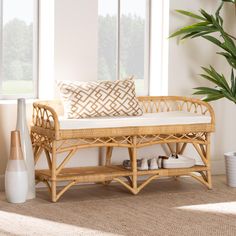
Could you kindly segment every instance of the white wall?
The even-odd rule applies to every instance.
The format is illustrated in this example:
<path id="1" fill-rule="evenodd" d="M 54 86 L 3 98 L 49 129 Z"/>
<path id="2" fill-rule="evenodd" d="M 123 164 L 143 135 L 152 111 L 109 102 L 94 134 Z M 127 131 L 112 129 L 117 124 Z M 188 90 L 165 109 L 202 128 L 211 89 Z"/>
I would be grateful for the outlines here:
<path id="1" fill-rule="evenodd" d="M 186 41 L 178 45 L 175 39 L 171 39 L 169 46 L 169 95 L 182 95 L 191 96 L 194 87 L 209 85 L 206 81 L 202 80 L 199 75 L 202 72 L 200 67 L 205 66 L 212 65 L 220 72 L 229 75 L 230 70 L 225 60 L 221 57 L 216 55 L 215 52 L 219 49 L 212 45 L 208 42 L 203 40 L 194 40 Z M 224 161 L 223 156 L 224 152 L 230 151 L 236 149 L 235 135 L 236 129 L 235 120 L 234 118 L 236 114 L 236 105 L 226 100 L 222 100 L 211 103 L 214 107 L 216 116 L 216 131 L 212 139 L 212 157 L 213 171 L 216 173 L 224 173 Z M 198 9 L 202 8 L 214 12 L 217 7 L 217 1 L 213 0 L 205 1 L 206 0 L 191 1 L 190 5 L 188 0 L 176 0 L 174 1 L 170 1 L 170 32 L 174 32 L 178 28 L 192 22 L 188 18 L 181 16 L 173 10 L 178 9 L 184 9 L 197 12 Z M 224 10 L 224 19 L 226 27 L 231 31 L 236 28 L 235 23 L 232 19 L 235 19 L 235 11 L 233 6 L 228 4 Z"/>
<path id="2" fill-rule="evenodd" d="M 98 9 L 98 4 L 96 0 L 55 0 L 55 43 L 54 47 L 55 53 L 55 80 L 79 80 L 84 81 L 97 79 L 97 43 L 98 19 L 97 15 Z"/>

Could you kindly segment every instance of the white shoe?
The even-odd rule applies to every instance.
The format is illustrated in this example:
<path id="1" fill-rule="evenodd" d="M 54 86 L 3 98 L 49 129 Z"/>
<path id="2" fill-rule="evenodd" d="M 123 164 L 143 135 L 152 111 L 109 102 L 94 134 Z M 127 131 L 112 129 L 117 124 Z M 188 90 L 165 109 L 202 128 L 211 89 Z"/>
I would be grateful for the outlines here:
<path id="1" fill-rule="evenodd" d="M 149 168 L 150 170 L 154 170 L 158 169 L 157 159 L 155 157 L 151 159 L 150 162 Z"/>
<path id="2" fill-rule="evenodd" d="M 141 166 L 140 166 L 139 170 L 148 170 L 148 160 L 144 158 L 143 158 L 141 162 Z"/>
<path id="3" fill-rule="evenodd" d="M 166 168 L 189 168 L 195 165 L 195 159 L 181 155 L 178 155 L 177 159 L 175 156 L 171 156 L 167 159 L 164 159 L 163 162 L 163 166 L 161 167 Z"/>

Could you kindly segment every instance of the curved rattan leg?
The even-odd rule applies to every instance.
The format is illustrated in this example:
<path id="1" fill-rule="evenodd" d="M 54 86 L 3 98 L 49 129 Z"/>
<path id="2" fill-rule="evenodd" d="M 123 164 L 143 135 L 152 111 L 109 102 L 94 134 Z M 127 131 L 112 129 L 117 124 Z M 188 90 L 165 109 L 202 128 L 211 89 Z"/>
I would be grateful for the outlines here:
<path id="1" fill-rule="evenodd" d="M 119 178 L 115 178 L 113 179 L 121 184 L 132 193 L 135 194 L 137 194 L 137 192 L 133 187 L 129 185 L 124 181 Z"/>
<path id="2" fill-rule="evenodd" d="M 137 193 L 138 193 L 146 186 L 152 181 L 160 177 L 158 174 L 156 175 L 151 176 L 140 185 L 137 189 Z"/>
<path id="3" fill-rule="evenodd" d="M 65 187 L 60 190 L 56 197 L 56 201 L 59 200 L 60 197 L 71 187 L 77 183 L 77 182 L 78 181 L 74 180 L 72 181 L 65 186 Z"/>
<path id="4" fill-rule="evenodd" d="M 207 181 L 208 181 L 206 174 L 202 171 L 199 171 L 199 172 L 204 180 Z"/>
<path id="5" fill-rule="evenodd" d="M 189 173 L 187 174 L 197 180 L 204 185 L 209 189 L 211 189 L 211 185 L 206 181 L 205 181 L 203 177 L 195 174 L 193 173 Z"/>
<path id="6" fill-rule="evenodd" d="M 203 144 L 199 144 L 195 142 L 192 143 L 195 149 L 201 158 L 202 161 L 205 166 L 207 167 L 206 174 L 202 173 L 204 172 L 198 172 L 202 175 L 200 176 L 191 175 L 193 177 L 201 182 L 203 181 L 203 185 L 204 184 L 209 188 L 207 189 L 212 189 L 212 183 L 211 170 L 210 153 L 210 133 L 206 133 L 205 136 L 205 143 Z"/>

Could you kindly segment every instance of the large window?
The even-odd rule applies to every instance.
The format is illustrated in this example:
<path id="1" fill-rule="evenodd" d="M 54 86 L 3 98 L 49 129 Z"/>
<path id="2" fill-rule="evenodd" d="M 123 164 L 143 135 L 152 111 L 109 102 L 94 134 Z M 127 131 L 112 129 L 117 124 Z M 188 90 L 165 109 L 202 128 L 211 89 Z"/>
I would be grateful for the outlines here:
<path id="1" fill-rule="evenodd" d="M 37 4 L 38 6 L 37 0 L 0 0 L 1 6 L 1 30 L 0 59 L 0 98 L 35 97 L 37 94 Z"/>
<path id="2" fill-rule="evenodd" d="M 128 76 L 134 76 L 136 84 L 136 90 L 139 95 L 148 95 L 149 65 L 149 13 L 150 7 L 149 0 L 99 0 L 98 13 L 98 22 L 99 26 L 98 35 L 99 42 L 98 43 L 98 79 L 105 80 L 113 80 L 127 77 Z"/>

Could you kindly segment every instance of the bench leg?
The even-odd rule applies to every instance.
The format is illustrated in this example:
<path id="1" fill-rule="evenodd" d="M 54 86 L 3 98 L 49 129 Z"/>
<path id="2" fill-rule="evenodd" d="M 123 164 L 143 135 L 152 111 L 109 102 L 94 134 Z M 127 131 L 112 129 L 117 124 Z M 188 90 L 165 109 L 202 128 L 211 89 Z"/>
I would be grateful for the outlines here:
<path id="1" fill-rule="evenodd" d="M 111 160 L 113 149 L 113 147 L 107 147 L 106 150 L 106 155 L 105 166 L 107 166 L 111 165 Z M 103 183 L 104 185 L 108 185 L 113 181 L 111 180 L 107 181 L 104 181 Z"/>
<path id="2" fill-rule="evenodd" d="M 133 194 L 137 194 L 137 180 L 138 182 L 137 175 L 137 149 L 135 146 L 132 150 L 132 172 L 133 170 L 132 180 Z"/>
<path id="3" fill-rule="evenodd" d="M 57 142 L 53 141 L 52 146 L 52 160 L 51 177 L 52 178 L 51 185 L 51 198 L 52 202 L 56 202 L 57 200 L 56 182 L 56 143 Z"/>
<path id="4" fill-rule="evenodd" d="M 200 176 L 197 176 L 193 173 L 189 174 L 193 177 L 198 180 L 203 184 L 209 189 L 212 189 L 212 182 L 211 169 L 211 165 L 210 154 L 211 156 L 210 149 L 210 133 L 205 133 L 206 137 L 205 141 L 207 141 L 203 144 L 199 144 L 194 142 L 192 143 L 195 149 L 198 153 L 201 158 L 204 165 L 207 168 L 204 173 L 201 171 L 198 172 L 201 174 L 201 178 Z"/>
<path id="5" fill-rule="evenodd" d="M 207 172 L 207 176 L 208 186 L 209 189 L 212 189 L 212 183 L 211 168 L 211 161 L 210 157 L 211 159 L 210 144 L 210 133 L 207 133 L 207 142 L 208 142 L 206 146 L 206 153 L 207 167 L 209 168 Z"/>
<path id="6" fill-rule="evenodd" d="M 107 166 L 111 165 L 111 159 L 112 155 L 113 147 L 107 147 L 106 150 L 106 160 L 105 165 Z"/>

